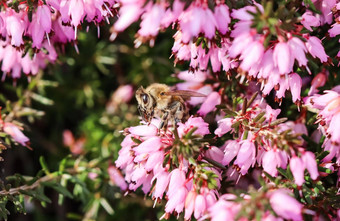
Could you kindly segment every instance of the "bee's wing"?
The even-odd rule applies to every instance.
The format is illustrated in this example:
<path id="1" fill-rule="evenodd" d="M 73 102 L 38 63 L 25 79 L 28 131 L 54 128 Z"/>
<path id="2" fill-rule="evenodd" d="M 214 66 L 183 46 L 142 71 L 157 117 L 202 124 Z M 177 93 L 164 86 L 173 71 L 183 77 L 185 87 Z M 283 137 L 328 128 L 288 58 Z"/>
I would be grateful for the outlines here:
<path id="1" fill-rule="evenodd" d="M 205 97 L 207 96 L 203 94 L 198 92 L 186 90 L 173 90 L 175 91 L 171 91 L 165 92 L 165 95 L 174 96 L 189 97 L 187 98 L 192 97 Z"/>

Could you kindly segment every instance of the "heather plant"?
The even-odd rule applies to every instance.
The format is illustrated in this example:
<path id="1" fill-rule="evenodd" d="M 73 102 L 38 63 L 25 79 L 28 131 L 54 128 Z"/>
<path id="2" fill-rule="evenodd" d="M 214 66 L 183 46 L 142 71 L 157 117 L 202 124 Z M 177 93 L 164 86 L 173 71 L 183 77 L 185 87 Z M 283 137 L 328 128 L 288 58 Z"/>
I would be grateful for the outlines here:
<path id="1" fill-rule="evenodd" d="M 210 220 L 340 220 L 339 170 L 340 164 L 340 80 L 339 76 L 340 40 L 340 2 L 336 0 L 243 1 L 197 0 L 190 1 L 112 0 L 48 0 L 42 1 L 1 1 L 0 30 L 1 37 L 0 58 L 2 72 L 0 134 L 1 163 L 0 218 L 5 219 L 21 219 L 25 217 L 38 219 L 129 220 L 161 219 Z M 168 84 L 172 90 L 188 90 L 205 95 L 197 97 L 183 97 L 189 112 L 182 122 L 166 121 L 155 104 L 153 111 L 157 114 L 148 122 L 139 114 L 134 96 L 136 88 L 157 82 Z"/>

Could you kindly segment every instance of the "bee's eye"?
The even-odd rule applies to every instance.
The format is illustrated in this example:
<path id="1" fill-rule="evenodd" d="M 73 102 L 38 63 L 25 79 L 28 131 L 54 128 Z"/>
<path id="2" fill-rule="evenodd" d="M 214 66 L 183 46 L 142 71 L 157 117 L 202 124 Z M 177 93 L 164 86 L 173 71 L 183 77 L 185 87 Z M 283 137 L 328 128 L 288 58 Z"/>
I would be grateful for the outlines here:
<path id="1" fill-rule="evenodd" d="M 146 104 L 148 103 L 148 98 L 147 94 L 143 94 L 142 97 L 143 103 Z"/>
<path id="2" fill-rule="evenodd" d="M 166 94 L 163 92 L 160 93 L 161 97 L 162 96 Z"/>

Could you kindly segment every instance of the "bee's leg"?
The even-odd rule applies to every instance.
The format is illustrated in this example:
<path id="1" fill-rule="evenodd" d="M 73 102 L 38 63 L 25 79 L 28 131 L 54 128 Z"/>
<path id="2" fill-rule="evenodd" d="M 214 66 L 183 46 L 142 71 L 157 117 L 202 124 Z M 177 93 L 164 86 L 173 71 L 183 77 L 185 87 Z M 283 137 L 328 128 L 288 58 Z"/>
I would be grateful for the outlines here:
<path id="1" fill-rule="evenodd" d="M 163 129 L 166 130 L 167 128 L 169 115 L 170 113 L 170 111 L 164 111 L 163 116 L 162 114 L 161 122 L 159 126 L 159 130 Z"/>
<path id="2" fill-rule="evenodd" d="M 181 122 L 186 119 L 187 111 L 186 113 L 186 108 L 184 104 L 180 102 L 178 102 L 173 106 L 172 111 L 174 117 L 173 121 L 174 119 L 174 125 L 178 126 L 177 125 L 177 123 Z"/>

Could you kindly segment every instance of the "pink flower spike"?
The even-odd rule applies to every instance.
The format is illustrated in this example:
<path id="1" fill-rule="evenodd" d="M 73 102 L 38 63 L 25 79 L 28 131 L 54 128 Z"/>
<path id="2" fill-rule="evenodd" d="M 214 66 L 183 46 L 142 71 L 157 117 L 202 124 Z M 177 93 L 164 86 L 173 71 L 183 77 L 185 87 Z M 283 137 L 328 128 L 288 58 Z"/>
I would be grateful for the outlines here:
<path id="1" fill-rule="evenodd" d="M 292 98 L 293 102 L 295 102 L 299 100 L 301 100 L 300 96 L 302 84 L 302 80 L 300 76 L 298 74 L 294 73 L 293 73 L 289 75 L 289 80 L 288 78 L 290 90 L 292 94 Z"/>
<path id="2" fill-rule="evenodd" d="M 334 37 L 338 35 L 340 35 L 340 24 L 338 23 L 334 23 L 332 28 L 328 30 L 330 37 Z"/>
<path id="3" fill-rule="evenodd" d="M 275 46 L 273 54 L 274 62 L 274 63 L 278 68 L 280 74 L 286 74 L 291 72 L 293 67 L 293 63 L 291 60 L 291 53 L 288 44 L 285 42 L 280 42 Z"/>
<path id="4" fill-rule="evenodd" d="M 302 211 L 303 205 L 296 200 L 296 199 L 289 195 L 289 190 L 283 189 L 279 189 L 270 194 L 270 204 L 273 209 L 277 215 L 285 219 L 289 220 L 298 221 L 302 221 Z"/>
<path id="5" fill-rule="evenodd" d="M 307 169 L 310 174 L 311 178 L 314 180 L 318 178 L 319 174 L 317 165 L 314 153 L 310 152 L 311 151 L 307 151 L 302 155 L 302 159 Z"/>
<path id="6" fill-rule="evenodd" d="M 304 179 L 304 174 L 305 166 L 302 160 L 299 158 L 295 156 L 293 156 L 290 161 L 290 169 L 294 177 L 295 181 L 295 182 L 298 186 L 302 186 L 305 180 Z"/>

